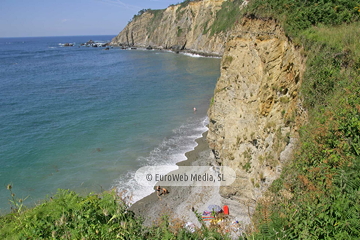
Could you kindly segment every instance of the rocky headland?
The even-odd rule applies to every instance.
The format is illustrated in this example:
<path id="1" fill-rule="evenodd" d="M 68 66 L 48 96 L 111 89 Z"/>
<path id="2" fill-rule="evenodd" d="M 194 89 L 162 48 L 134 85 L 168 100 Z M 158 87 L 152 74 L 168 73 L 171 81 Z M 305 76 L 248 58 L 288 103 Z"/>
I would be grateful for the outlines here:
<path id="1" fill-rule="evenodd" d="M 145 48 L 149 46 L 160 49 L 171 49 L 177 52 L 183 50 L 194 51 L 192 52 L 207 54 L 222 55 L 224 48 L 224 43 L 227 38 L 225 33 L 212 36 L 210 31 L 206 32 L 206 26 L 210 26 L 214 20 L 213 16 L 215 16 L 216 12 L 221 9 L 221 6 L 224 0 L 205 0 L 203 1 L 190 2 L 186 5 L 181 4 L 170 6 L 166 9 L 160 10 L 149 10 L 138 16 L 134 16 L 133 20 L 112 40 L 112 45 L 119 46 L 133 46 Z"/>
<path id="2" fill-rule="evenodd" d="M 299 89 L 301 85 L 305 61 L 299 49 L 289 40 L 281 26 L 274 19 L 266 18 L 261 19 L 253 16 L 245 16 L 228 30 L 215 33 L 208 27 L 214 23 L 216 14 L 220 9 L 225 0 L 204 0 L 171 6 L 164 10 L 149 10 L 135 17 L 110 43 L 114 46 L 152 47 L 162 49 L 171 49 L 177 52 L 184 50 L 205 54 L 214 54 L 222 56 L 221 65 L 221 75 L 217 83 L 208 113 L 210 123 L 207 138 L 207 143 L 209 147 L 209 157 L 215 164 L 232 167 L 237 172 L 237 179 L 232 185 L 218 188 L 219 193 L 224 201 L 236 202 L 236 208 L 243 212 L 241 220 L 245 223 L 249 223 L 249 217 L 253 212 L 257 203 L 274 180 L 280 176 L 283 166 L 292 156 L 298 137 L 298 129 L 307 119 L 306 111 L 303 109 Z M 284 191 L 283 195 L 291 194 Z"/>

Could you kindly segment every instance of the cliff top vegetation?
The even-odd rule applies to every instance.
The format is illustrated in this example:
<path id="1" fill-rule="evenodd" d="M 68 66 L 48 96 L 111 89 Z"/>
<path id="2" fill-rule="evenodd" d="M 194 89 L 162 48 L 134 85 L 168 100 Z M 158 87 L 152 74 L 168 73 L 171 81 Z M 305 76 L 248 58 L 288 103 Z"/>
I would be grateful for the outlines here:
<path id="1" fill-rule="evenodd" d="M 166 9 L 153 9 L 149 8 L 147 9 L 142 9 L 136 14 L 133 17 L 129 22 L 130 22 L 137 19 L 143 14 L 147 12 L 150 13 L 155 14 L 160 11 L 162 12 Z M 204 1 L 202 0 L 185 0 L 182 2 L 180 2 L 176 4 L 170 4 L 169 7 L 180 5 L 178 10 L 187 6 L 191 2 L 195 2 Z"/>
<path id="2" fill-rule="evenodd" d="M 243 4 L 244 0 L 230 0 L 228 1 L 224 1 L 221 9 L 217 12 L 214 23 L 210 28 L 212 34 L 230 30 L 232 26 L 244 16 L 254 16 L 264 18 L 274 18 L 280 21 L 288 35 L 295 36 L 299 34 L 303 30 L 320 24 L 329 25 L 337 25 L 359 21 L 360 15 L 360 5 L 359 1 L 353 0 L 324 0 L 320 1 L 314 0 L 299 1 L 287 0 L 255 0 L 249 1 L 246 8 L 240 8 Z"/>

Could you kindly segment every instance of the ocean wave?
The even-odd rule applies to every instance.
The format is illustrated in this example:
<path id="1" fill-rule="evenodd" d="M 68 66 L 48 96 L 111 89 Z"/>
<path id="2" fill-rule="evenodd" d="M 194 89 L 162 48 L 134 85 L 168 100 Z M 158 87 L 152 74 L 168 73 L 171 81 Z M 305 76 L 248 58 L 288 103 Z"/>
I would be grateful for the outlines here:
<path id="1" fill-rule="evenodd" d="M 180 53 L 180 54 L 195 58 L 219 58 L 219 59 L 222 57 L 212 56 L 207 56 L 199 54 L 193 53 L 188 53 L 184 52 L 186 53 Z"/>
<path id="2" fill-rule="evenodd" d="M 168 165 L 173 165 L 175 170 L 177 168 L 176 163 L 186 160 L 185 153 L 194 149 L 197 145 L 195 140 L 201 137 L 203 133 L 207 131 L 208 117 L 204 117 L 202 118 L 188 120 L 186 123 L 173 130 L 173 136 L 166 138 L 145 157 L 139 157 L 137 161 L 141 167 L 145 166 Z M 117 180 L 114 187 L 128 197 L 131 196 L 131 204 L 149 195 L 154 192 L 153 187 L 143 186 L 137 183 L 134 178 L 136 170 L 129 172 L 124 176 Z"/>
<path id="3" fill-rule="evenodd" d="M 74 47 L 76 44 L 75 42 L 71 43 L 58 43 L 59 46 L 63 47 L 67 44 L 73 44 Z"/>
<path id="4" fill-rule="evenodd" d="M 19 44 L 23 44 L 26 42 L 22 42 L 16 41 L 14 42 L 0 42 L 0 45 L 5 44 L 6 45 Z"/>
<path id="5" fill-rule="evenodd" d="M 200 54 L 186 53 L 181 53 L 181 54 L 192 57 L 197 58 L 204 57 L 206 56 L 198 55 Z"/>

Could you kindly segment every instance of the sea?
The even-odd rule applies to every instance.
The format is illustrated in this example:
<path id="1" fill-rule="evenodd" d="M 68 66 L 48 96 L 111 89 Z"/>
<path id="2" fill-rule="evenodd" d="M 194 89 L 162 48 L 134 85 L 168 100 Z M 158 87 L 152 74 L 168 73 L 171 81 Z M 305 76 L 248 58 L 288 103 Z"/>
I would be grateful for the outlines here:
<path id="1" fill-rule="evenodd" d="M 115 36 L 69 36 L 67 37 L 0 38 L 0 212 L 10 212 L 11 193 L 6 187 L 11 184 L 15 199 L 25 199 L 24 204 L 32 206 L 56 194 L 57 189 L 70 189 L 80 194 L 97 193 L 107 190 L 114 189 L 125 191 L 132 196 L 132 202 L 137 201 L 153 192 L 153 188 L 139 185 L 134 179 L 134 173 L 140 167 L 150 165 L 173 165 L 186 159 L 184 154 L 197 146 L 195 139 L 199 138 L 207 129 L 207 112 L 220 71 L 220 59 L 188 54 L 177 54 L 167 51 L 139 49 L 133 50 L 125 50 L 115 47 L 106 50 L 102 47 L 88 47 L 80 45 L 90 40 L 101 43 L 109 42 Z M 65 47 L 64 43 L 73 43 L 73 47 Z"/>

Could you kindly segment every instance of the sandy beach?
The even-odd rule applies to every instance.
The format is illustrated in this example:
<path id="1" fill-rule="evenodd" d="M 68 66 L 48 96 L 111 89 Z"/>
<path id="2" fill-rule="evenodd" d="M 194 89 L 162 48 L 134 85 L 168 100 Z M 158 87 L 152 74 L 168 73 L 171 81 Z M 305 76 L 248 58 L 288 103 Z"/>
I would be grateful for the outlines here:
<path id="1" fill-rule="evenodd" d="M 238 202 L 230 199 L 223 198 L 219 193 L 219 187 L 209 186 L 196 187 L 194 186 L 183 187 L 177 186 L 173 186 L 169 187 L 165 187 L 171 192 L 158 198 L 154 188 L 154 193 L 134 203 L 130 208 L 138 216 L 143 217 L 145 225 L 149 226 L 155 223 L 160 219 L 162 215 L 168 215 L 172 220 L 181 221 L 185 223 L 192 224 L 197 227 L 200 227 L 201 225 L 192 209 L 201 214 L 205 211 L 209 211 L 208 206 L 211 205 L 217 205 L 221 207 L 225 205 L 229 206 L 230 213 L 226 220 L 227 224 L 232 226 L 232 229 L 239 234 L 243 230 L 245 225 L 250 223 L 246 207 Z M 196 141 L 198 145 L 191 151 L 186 153 L 187 160 L 178 163 L 179 166 L 210 166 L 216 163 L 211 151 L 208 146 L 206 139 L 206 133 L 204 133 L 202 138 L 197 139 Z M 240 224 L 234 224 L 237 220 Z"/>

